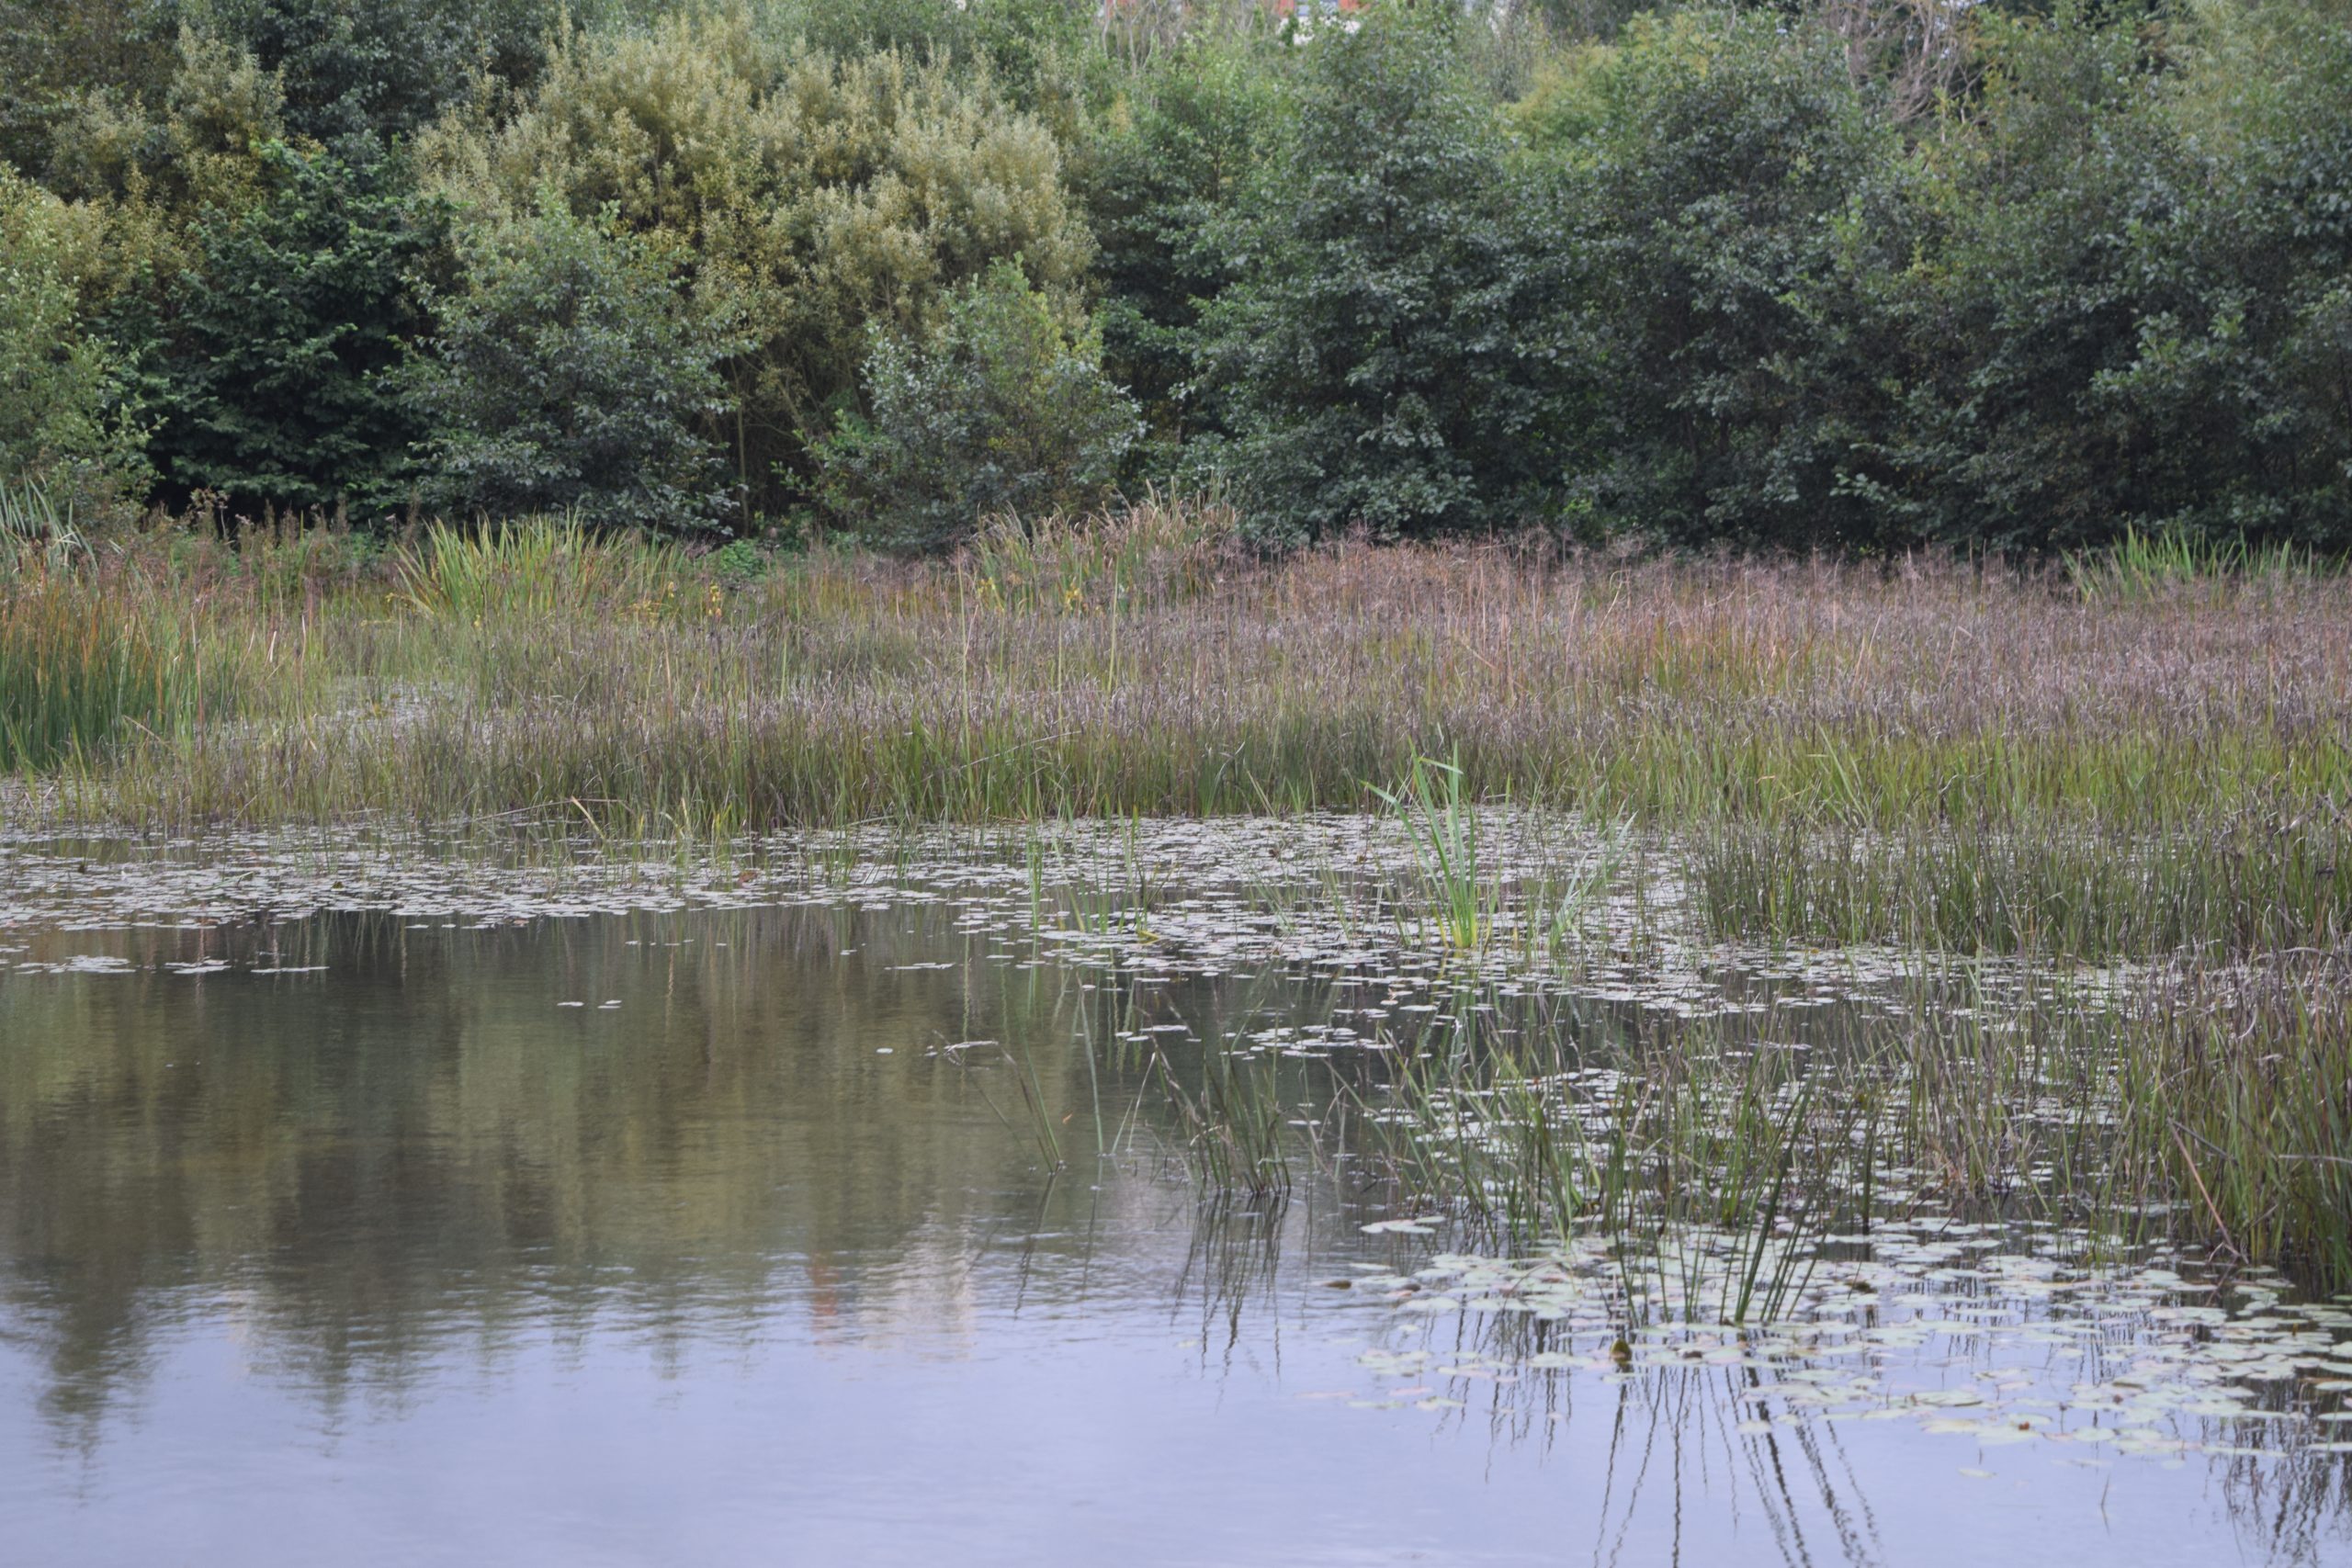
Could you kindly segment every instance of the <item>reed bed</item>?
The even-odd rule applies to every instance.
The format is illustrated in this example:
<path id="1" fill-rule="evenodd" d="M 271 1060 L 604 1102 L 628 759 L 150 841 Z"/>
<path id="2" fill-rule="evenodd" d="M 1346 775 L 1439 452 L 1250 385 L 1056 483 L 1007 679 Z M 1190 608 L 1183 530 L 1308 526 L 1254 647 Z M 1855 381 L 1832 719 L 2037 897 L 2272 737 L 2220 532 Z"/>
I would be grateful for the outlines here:
<path id="1" fill-rule="evenodd" d="M 1526 1028 L 1457 1041 L 1455 1049 L 1399 1051 L 1354 1087 L 1359 1145 L 1393 1180 L 1405 1209 L 1462 1220 L 1506 1252 L 1577 1235 L 1604 1240 L 1628 1271 L 1706 1266 L 1724 1321 L 1770 1318 L 1823 1259 L 1887 1219 L 1928 1214 L 2086 1232 L 2114 1259 L 2187 1246 L 2214 1272 L 2278 1268 L 2321 1295 L 2352 1284 L 2352 964 L 2304 955 L 2251 967 L 2179 966 L 2107 1001 L 1968 1005 L 1946 990 L 1838 1040 L 1810 1043 L 1791 1019 L 1657 1024 L 1618 1034 L 1516 1017 Z"/>
<path id="2" fill-rule="evenodd" d="M 2305 564 L 2125 563 L 2028 571 L 1968 562 L 1639 561 L 1498 544 L 1438 550 L 1341 545 L 1281 560 L 1254 559 L 1234 545 L 1229 511 L 1155 500 L 1091 525 L 994 525 L 960 558 L 907 564 L 822 549 L 773 559 L 594 539 L 550 520 L 475 536 L 440 529 L 383 551 L 312 534 L 222 539 L 185 528 L 99 544 L 75 570 L 3 590 L 17 620 L 74 604 L 173 633 L 176 659 L 226 685 L 199 722 L 151 723 L 128 684 L 120 721 L 82 720 L 82 744 L 16 756 L 12 768 L 62 772 L 77 811 L 140 824 L 332 822 L 369 812 L 434 822 L 541 813 L 618 835 L 708 834 L 867 821 L 973 821 L 1368 807 L 1420 757 L 1445 758 L 1458 796 L 1573 809 L 1685 836 L 1711 917 L 1730 933 L 2101 953 L 2206 942 L 2241 951 L 2341 942 L 2352 759 L 2352 582 Z M 47 653 L 16 655 L 11 693 L 49 682 Z"/>
<path id="3" fill-rule="evenodd" d="M 63 766 L 88 767 L 134 736 L 164 744 L 201 720 L 208 685 L 201 658 L 186 655 L 170 620 L 148 617 L 120 600 L 89 591 L 80 581 L 43 570 L 0 594 L 0 770 L 40 771 Z"/>

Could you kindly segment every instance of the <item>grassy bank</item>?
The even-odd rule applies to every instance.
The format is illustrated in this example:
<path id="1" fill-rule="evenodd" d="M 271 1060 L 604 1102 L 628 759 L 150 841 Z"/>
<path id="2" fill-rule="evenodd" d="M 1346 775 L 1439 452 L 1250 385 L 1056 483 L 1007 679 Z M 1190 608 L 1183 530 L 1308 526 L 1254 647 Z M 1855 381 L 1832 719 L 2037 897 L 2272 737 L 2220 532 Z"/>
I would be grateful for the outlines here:
<path id="1" fill-rule="evenodd" d="M 26 560 L 6 592 L 7 711 L 25 734 L 8 761 L 50 779 L 65 811 L 134 823 L 326 821 L 370 811 L 430 821 L 540 814 L 616 834 L 707 834 L 869 820 L 978 820 L 1362 807 L 1419 754 L 1456 758 L 1467 794 L 1633 819 L 1688 835 L 1708 910 L 1729 929 L 2000 948 L 2327 945 L 2341 937 L 2352 748 L 2352 583 L 2309 569 L 2152 571 L 2097 562 L 2032 573 L 1932 561 L 1874 566 L 1556 559 L 1502 547 L 1435 551 L 1340 547 L 1272 562 L 1243 555 L 1216 509 L 1144 506 L 1096 528 L 998 534 L 957 561 L 910 564 L 820 550 L 778 560 L 590 540 L 545 524 L 479 538 L 436 533 L 372 554 L 328 534 L 222 541 L 171 531 L 106 546 L 61 571 Z M 94 616 L 132 627 L 91 674 Z"/>

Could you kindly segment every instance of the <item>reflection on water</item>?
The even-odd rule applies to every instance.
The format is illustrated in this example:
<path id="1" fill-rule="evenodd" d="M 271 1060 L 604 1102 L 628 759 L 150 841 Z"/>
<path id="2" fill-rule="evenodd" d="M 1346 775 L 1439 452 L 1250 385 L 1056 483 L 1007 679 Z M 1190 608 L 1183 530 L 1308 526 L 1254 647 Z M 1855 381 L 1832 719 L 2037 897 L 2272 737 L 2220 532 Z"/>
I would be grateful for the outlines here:
<path id="1" fill-rule="evenodd" d="M 1203 1036 L 1329 1026 L 1331 997 L 1273 967 L 1141 982 L 1053 959 L 942 902 L 528 919 L 345 913 L 207 925 L 9 931 L 0 990 L 0 1498 L 12 1562 L 2033 1562 L 2070 1550 L 2156 1563 L 2233 1554 L 2317 1562 L 2347 1550 L 2341 1467 L 2009 1450 L 1996 1463 L 1912 1422 L 1761 1421 L 1757 1365 L 1613 1360 L 1603 1341 L 1494 1344 L 1491 1314 L 1400 1314 L 1386 1293 L 1331 1282 L 1433 1277 L 1430 1237 L 1381 1232 L 1358 1172 L 1307 1163 L 1288 1202 L 1200 1208 L 1182 1179 L 1145 1062 Z M 1315 1062 L 1300 1061 L 1299 1121 L 1318 1115 Z"/>

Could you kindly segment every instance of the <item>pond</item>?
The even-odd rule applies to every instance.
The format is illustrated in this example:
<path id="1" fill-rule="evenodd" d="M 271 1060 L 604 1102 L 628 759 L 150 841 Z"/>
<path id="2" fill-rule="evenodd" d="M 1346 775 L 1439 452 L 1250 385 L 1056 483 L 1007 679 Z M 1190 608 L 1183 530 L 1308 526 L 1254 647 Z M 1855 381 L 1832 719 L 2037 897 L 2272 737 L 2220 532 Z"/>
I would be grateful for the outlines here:
<path id="1" fill-rule="evenodd" d="M 1452 1010 L 1489 1009 L 1495 1029 L 1579 1031 L 1598 1051 L 1637 1012 L 1796 997 L 1804 1038 L 1826 1049 L 1888 997 L 1885 976 L 1774 959 L 1705 968 L 1658 946 L 1544 991 L 1501 974 L 1477 1002 L 1449 1000 L 1453 965 L 1390 931 L 1300 913 L 1381 852 L 1354 825 L 1326 823 L 1108 829 L 1060 841 L 659 859 L 450 860 L 425 844 L 218 838 L 171 843 L 16 838 L 0 847 L 0 1507 L 12 1563 L 284 1562 L 1861 1563 L 2346 1562 L 2352 1313 L 2256 1273 L 2211 1289 L 2181 1258 L 2117 1264 L 2050 1224 L 1892 1211 L 1822 1245 L 1773 1322 L 1730 1323 L 1704 1261 L 1644 1288 L 1676 1309 L 1634 1317 L 1623 1259 L 1591 1236 L 1507 1247 L 1423 1207 L 1358 1156 L 1364 1064 L 1406 1053 Z M 1269 1066 L 1286 1150 L 1274 1190 L 1204 1193 L 1178 1090 L 1238 1043 Z"/>

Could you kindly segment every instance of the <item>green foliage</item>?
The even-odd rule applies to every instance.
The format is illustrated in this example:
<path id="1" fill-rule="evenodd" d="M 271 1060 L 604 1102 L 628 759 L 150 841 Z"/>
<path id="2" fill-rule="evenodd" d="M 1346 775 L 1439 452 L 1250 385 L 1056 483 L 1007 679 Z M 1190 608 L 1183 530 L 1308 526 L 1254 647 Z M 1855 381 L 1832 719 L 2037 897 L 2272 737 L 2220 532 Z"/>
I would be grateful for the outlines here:
<path id="1" fill-rule="evenodd" d="M 641 33 L 571 37 L 558 50 L 542 82 L 510 122 L 491 127 L 470 118 L 446 122 L 427 140 L 426 161 L 434 186 L 484 210 L 519 210 L 548 183 L 581 215 L 611 207 L 624 226 L 684 264 L 690 285 L 706 300 L 732 299 L 757 336 L 723 367 L 732 409 L 709 432 L 725 442 L 753 509 L 773 512 L 796 500 L 808 463 L 806 442 L 859 402 L 858 376 L 872 326 L 919 336 L 938 331 L 956 287 L 1017 254 L 1031 279 L 1075 321 L 1091 245 L 1061 181 L 1059 148 L 1045 126 L 1006 107 L 988 81 L 894 52 L 838 60 L 799 49 L 740 6 L 679 14 Z"/>
<path id="2" fill-rule="evenodd" d="M 438 217 L 400 190 L 381 157 L 362 163 L 283 142 L 268 142 L 256 152 L 264 186 L 257 201 L 238 212 L 209 207 L 189 233 L 193 262 L 163 288 L 160 311 L 142 317 L 134 304 L 118 315 L 118 329 L 141 349 L 140 387 L 154 422 L 148 450 L 166 487 L 182 494 L 203 491 L 224 495 L 232 510 L 388 509 L 402 499 L 412 429 L 390 374 L 401 360 L 402 342 L 424 323 L 409 269 L 437 240 Z"/>
<path id="3" fill-rule="evenodd" d="M 1120 478 L 1187 491 L 1221 476 L 1260 544 L 1543 526 L 1678 547 L 2079 552 L 2154 538 L 2208 558 L 2352 550 L 2352 42 L 2337 6 L 2197 0 L 1862 7 L 1801 3 L 1634 14 L 1617 0 L 1374 6 L 1345 25 L 1276 17 L 1251 0 L 1100 7 L 1085 0 L 131 0 L 0 1 L 0 158 L 27 174 L 0 190 L 0 461 L 74 509 L 150 472 L 166 503 L 219 491 L 234 510 L 404 505 L 417 479 L 452 507 L 585 505 L 607 522 L 763 525 L 811 514 L 820 441 L 837 495 L 869 435 L 955 468 L 910 410 L 951 381 L 940 337 L 975 282 L 1012 258 L 1065 346 L 1100 330 L 1101 378 L 1131 389 L 1148 428 Z M 447 244 L 446 215 L 491 252 L 541 225 L 549 191 L 575 226 L 557 248 L 573 273 L 529 307 Z M 487 312 L 535 325 L 511 358 L 450 359 Z M 430 339 L 448 383 L 399 398 L 387 373 Z M 623 367 L 619 344 L 685 344 L 674 379 Z M 893 478 L 936 509 L 999 488 Z M 1092 468 L 1013 489 L 1099 493 Z M 909 542 L 971 528 L 933 513 Z M 454 316 L 437 333 L 419 277 Z"/>
<path id="4" fill-rule="evenodd" d="M 1905 430 L 1934 534 L 2018 547 L 2076 547 L 2114 539 L 2127 528 L 2343 546 L 2352 533 L 2352 36 L 2294 7 L 2244 13 L 2203 10 L 2177 46 L 2154 49 L 2143 29 L 2060 18 L 1990 31 L 1986 105 L 1978 133 L 1952 171 L 1949 250 L 1918 314 L 1934 322 L 1939 381 Z"/>
<path id="5" fill-rule="evenodd" d="M 206 0 L 203 11 L 210 31 L 250 54 L 282 83 L 292 130 L 326 142 L 369 131 L 384 138 L 409 132 L 469 96 L 478 73 L 512 83 L 528 79 L 541 62 L 544 39 L 563 14 L 556 0 Z"/>
<path id="6" fill-rule="evenodd" d="M 1099 340 L 1066 333 L 1050 300 L 1028 284 L 1017 264 L 1003 261 L 957 292 L 939 337 L 928 344 L 878 331 L 865 371 L 872 415 L 844 415 L 838 432 L 817 446 L 828 505 L 845 527 L 891 547 L 929 551 L 958 542 L 989 517 L 1004 514 L 1032 519 L 1085 512 L 1105 502 L 1139 425 L 1134 402 L 1102 373 Z"/>
<path id="7" fill-rule="evenodd" d="M 91 265 L 94 242 L 88 211 L 74 209 L 0 165 L 0 480 L 71 470 L 89 476 L 128 473 L 136 464 L 135 442 L 107 414 L 110 368 L 105 344 L 90 333 L 77 309 L 77 283 Z"/>
<path id="8" fill-rule="evenodd" d="M 129 94 L 160 90 L 174 68 L 178 0 L 0 0 L 0 79 L 8 88 L 0 97 L 0 161 L 28 171 L 47 166 L 52 131 L 87 93 L 105 90 Z"/>
<path id="9" fill-rule="evenodd" d="M 1473 91 L 1458 67 L 1451 17 L 1440 10 L 1383 8 L 1352 31 L 1320 29 L 1310 45 L 1295 136 L 1262 183 L 1223 264 L 1238 280 L 1207 311 L 1201 355 L 1213 413 L 1232 434 L 1223 461 L 1242 491 L 1249 526 L 1259 538 L 1289 544 L 1360 527 L 1388 538 L 1515 524 L 1537 516 L 1562 455 L 1563 346 L 1556 331 L 1568 268 L 1550 237 L 1541 186 L 1516 175 L 1493 106 Z"/>
<path id="10" fill-rule="evenodd" d="M 460 232 L 460 285 L 433 299 L 439 318 L 434 335 L 406 375 L 407 407 L 424 430 L 424 499 L 431 505 L 498 518 L 559 511 L 597 528 L 689 529 L 713 522 L 719 505 L 718 456 L 696 426 L 721 406 L 722 386 L 715 367 L 731 342 L 723 326 L 681 296 L 671 263 L 649 243 L 602 220 L 578 218 L 551 192 L 533 210 L 470 224 Z"/>
<path id="11" fill-rule="evenodd" d="M 1095 44 L 1100 7 L 1085 0 L 870 0 L 851 6 L 830 0 L 771 0 L 759 13 L 764 31 L 775 37 L 795 39 L 819 52 L 843 59 L 885 52 L 949 63 L 967 75 L 983 75 L 1010 103 L 1043 120 L 1066 141 L 1076 135 L 1088 110 L 1107 98 L 1115 82 L 1112 61 Z"/>
<path id="12" fill-rule="evenodd" d="M 1899 197 L 1902 151 L 1893 128 L 1849 75 L 1837 39 L 1776 16 L 1693 12 L 1631 26 L 1616 49 L 1554 77 L 1527 118 L 1545 152 L 1567 168 L 1573 215 L 1594 281 L 1584 305 L 1590 341 L 1605 367 L 1600 462 L 1588 482 L 1603 524 L 1687 543 L 1716 539 L 1780 546 L 1871 543 L 1883 513 L 1856 490 L 1871 477 L 1868 445 L 1878 389 L 1892 373 L 1881 321 L 1854 280 L 1903 265 L 1884 213 Z"/>
<path id="13" fill-rule="evenodd" d="M 768 555 L 749 539 L 734 539 L 711 553 L 704 560 L 705 569 L 722 583 L 736 587 L 749 586 L 767 575 L 771 565 Z"/>
<path id="14" fill-rule="evenodd" d="M 1295 51 L 1264 36 L 1245 35 L 1189 44 L 1158 57 L 1118 112 L 1105 119 L 1088 151 L 1083 192 L 1100 250 L 1094 272 L 1103 289 L 1102 328 L 1105 367 L 1139 399 L 1159 448 L 1152 464 L 1163 474 L 1176 467 L 1176 449 L 1197 425 L 1186 399 L 1202 305 L 1240 280 L 1247 265 L 1247 250 L 1219 243 L 1239 218 L 1256 176 L 1291 126 L 1292 99 L 1285 75 Z"/>
<path id="15" fill-rule="evenodd" d="M 258 199 L 267 181 L 259 149 L 286 139 L 288 127 L 283 85 L 243 50 L 183 28 L 168 78 L 154 97 L 97 90 L 79 97 L 55 128 L 48 152 L 48 182 L 62 196 L 116 202 L 153 213 L 173 226 L 189 223 L 209 209 L 236 213 Z"/>

